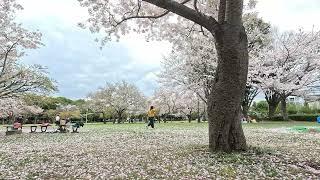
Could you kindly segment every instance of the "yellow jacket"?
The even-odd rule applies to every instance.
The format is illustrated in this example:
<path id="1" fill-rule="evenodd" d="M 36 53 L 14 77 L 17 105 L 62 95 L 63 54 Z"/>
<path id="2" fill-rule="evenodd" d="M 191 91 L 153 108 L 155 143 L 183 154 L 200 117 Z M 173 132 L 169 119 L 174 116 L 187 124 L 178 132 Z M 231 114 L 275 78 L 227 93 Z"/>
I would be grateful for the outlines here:
<path id="1" fill-rule="evenodd" d="M 154 109 L 150 110 L 149 110 L 147 114 L 148 114 L 148 117 L 155 117 L 156 115 L 156 110 Z"/>

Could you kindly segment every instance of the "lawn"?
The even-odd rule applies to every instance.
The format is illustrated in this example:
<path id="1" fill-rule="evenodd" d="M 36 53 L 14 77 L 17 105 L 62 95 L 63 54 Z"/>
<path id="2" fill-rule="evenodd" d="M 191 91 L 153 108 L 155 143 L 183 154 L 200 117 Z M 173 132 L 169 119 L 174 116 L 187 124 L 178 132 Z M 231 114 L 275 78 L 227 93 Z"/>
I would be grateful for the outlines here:
<path id="1" fill-rule="evenodd" d="M 298 132 L 291 129 L 293 127 L 320 127 L 317 123 L 279 122 L 269 122 L 254 124 L 243 124 L 249 147 L 248 152 L 227 154 L 221 153 L 209 153 L 208 148 L 207 123 L 170 122 L 165 124 L 156 124 L 156 129 L 146 129 L 145 124 L 89 124 L 80 129 L 80 133 L 55 134 L 51 133 L 42 134 L 38 133 L 34 134 L 26 133 L 8 136 L 4 135 L 5 127 L 0 130 L 0 179 L 13 179 L 17 178 L 26 179 L 214 179 L 218 178 L 231 179 L 318 179 L 320 175 L 320 132 Z"/>

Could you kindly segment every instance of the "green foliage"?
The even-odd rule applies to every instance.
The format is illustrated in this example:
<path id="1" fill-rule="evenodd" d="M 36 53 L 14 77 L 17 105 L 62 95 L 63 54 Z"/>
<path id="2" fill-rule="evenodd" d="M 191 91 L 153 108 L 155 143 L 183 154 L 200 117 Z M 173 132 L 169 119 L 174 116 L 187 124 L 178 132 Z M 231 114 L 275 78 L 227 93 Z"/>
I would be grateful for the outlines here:
<path id="1" fill-rule="evenodd" d="M 320 114 L 296 114 L 294 115 L 289 115 L 289 119 L 295 121 L 308 121 L 315 122 L 318 116 L 320 116 Z M 270 120 L 272 121 L 283 121 L 283 117 L 281 116 L 275 116 L 275 117 Z"/>
<path id="2" fill-rule="evenodd" d="M 25 102 L 29 105 L 35 105 L 40 107 L 45 110 L 54 110 L 60 105 L 69 105 L 67 104 L 73 105 L 80 106 L 84 104 L 86 102 L 82 99 L 77 100 L 73 100 L 63 97 L 54 97 L 41 95 L 35 94 L 31 94 L 25 94 L 23 98 Z"/>
<path id="3" fill-rule="evenodd" d="M 265 101 L 261 101 L 257 102 L 253 102 L 253 104 L 250 109 L 249 114 L 251 116 L 255 118 L 263 118 L 267 116 L 268 112 L 268 103 Z"/>
<path id="4" fill-rule="evenodd" d="M 287 103 L 287 112 L 289 116 L 289 119 L 297 121 L 315 121 L 315 119 L 320 113 L 320 109 L 316 109 L 318 108 L 312 106 L 308 106 L 308 104 L 303 104 L 305 105 L 292 103 Z M 268 109 L 268 105 L 266 101 L 260 101 L 258 102 L 253 102 L 253 104 L 251 108 L 250 107 L 249 115 L 254 118 L 256 118 L 260 120 L 267 120 Z M 278 116 L 276 116 L 271 120 L 274 121 L 282 121 L 283 119 L 279 114 L 281 113 L 280 106 L 278 106 L 275 113 Z"/>
<path id="5" fill-rule="evenodd" d="M 80 111 L 76 110 L 78 111 L 64 111 L 59 113 L 60 117 L 64 119 L 71 118 L 75 118 L 80 119 Z"/>
<path id="6" fill-rule="evenodd" d="M 320 114 L 306 114 L 302 115 L 289 115 L 289 119 L 296 121 L 316 121 L 317 117 L 320 116 Z"/>
<path id="7" fill-rule="evenodd" d="M 308 106 L 302 106 L 300 110 L 302 113 L 306 114 L 310 114 L 314 113 L 314 110 L 312 109 Z"/>
<path id="8" fill-rule="evenodd" d="M 54 122 L 55 117 L 57 113 L 57 111 L 52 109 L 48 109 L 50 110 L 46 110 L 43 115 L 43 119 L 48 120 L 51 122 Z"/>
<path id="9" fill-rule="evenodd" d="M 288 103 L 287 106 L 287 111 L 289 115 L 292 114 L 297 114 L 299 109 L 298 109 L 297 105 L 296 105 L 292 103 Z"/>

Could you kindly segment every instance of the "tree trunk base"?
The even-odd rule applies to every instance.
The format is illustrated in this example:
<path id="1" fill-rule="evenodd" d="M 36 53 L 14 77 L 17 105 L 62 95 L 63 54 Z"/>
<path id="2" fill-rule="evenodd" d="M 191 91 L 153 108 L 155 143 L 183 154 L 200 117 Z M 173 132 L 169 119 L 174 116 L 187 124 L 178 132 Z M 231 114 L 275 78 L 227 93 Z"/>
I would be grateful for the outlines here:
<path id="1" fill-rule="evenodd" d="M 213 133 L 210 134 L 209 141 L 209 147 L 211 151 L 221 151 L 226 152 L 239 151 L 243 151 L 247 150 L 247 146 L 245 137 L 242 129 L 240 119 L 238 124 L 235 122 L 231 124 L 225 124 L 221 129 L 221 126 L 214 126 L 212 130 Z"/>

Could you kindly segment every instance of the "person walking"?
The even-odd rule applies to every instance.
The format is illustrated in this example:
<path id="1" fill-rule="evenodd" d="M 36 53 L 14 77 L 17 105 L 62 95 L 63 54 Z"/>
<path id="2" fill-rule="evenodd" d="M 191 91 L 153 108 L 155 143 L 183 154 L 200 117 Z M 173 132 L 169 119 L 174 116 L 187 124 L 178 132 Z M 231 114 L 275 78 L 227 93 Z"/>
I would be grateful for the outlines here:
<path id="1" fill-rule="evenodd" d="M 58 115 L 56 115 L 55 120 L 56 125 L 57 124 L 60 123 L 60 116 Z"/>
<path id="2" fill-rule="evenodd" d="M 152 105 L 150 108 L 150 109 L 147 114 L 148 116 L 149 124 L 148 122 L 147 129 L 150 125 L 153 129 L 154 127 L 154 122 L 156 114 L 156 111 Z"/>

